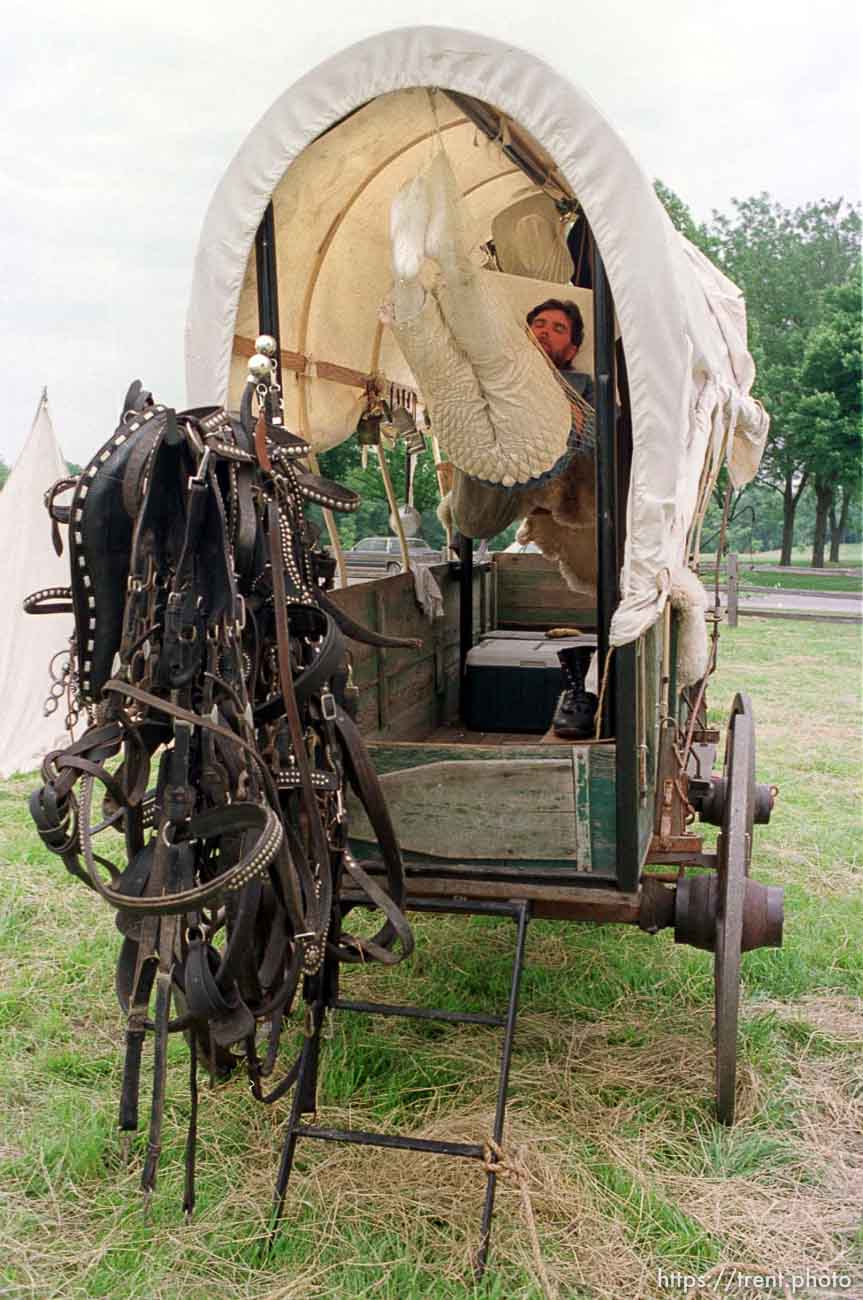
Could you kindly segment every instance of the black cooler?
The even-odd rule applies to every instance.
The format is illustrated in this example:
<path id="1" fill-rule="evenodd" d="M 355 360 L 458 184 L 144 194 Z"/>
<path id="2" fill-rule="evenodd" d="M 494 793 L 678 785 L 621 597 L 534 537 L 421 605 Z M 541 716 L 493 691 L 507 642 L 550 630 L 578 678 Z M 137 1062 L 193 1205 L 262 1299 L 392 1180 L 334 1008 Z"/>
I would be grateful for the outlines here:
<path id="1" fill-rule="evenodd" d="M 498 631 L 483 636 L 478 644 L 469 651 L 466 662 L 468 714 L 464 721 L 469 730 L 486 732 L 545 733 L 550 726 L 557 699 L 566 684 L 558 660 L 559 650 L 577 647 L 596 649 L 596 636 L 588 635 L 572 638 L 546 638 L 542 632 L 524 631 Z"/>

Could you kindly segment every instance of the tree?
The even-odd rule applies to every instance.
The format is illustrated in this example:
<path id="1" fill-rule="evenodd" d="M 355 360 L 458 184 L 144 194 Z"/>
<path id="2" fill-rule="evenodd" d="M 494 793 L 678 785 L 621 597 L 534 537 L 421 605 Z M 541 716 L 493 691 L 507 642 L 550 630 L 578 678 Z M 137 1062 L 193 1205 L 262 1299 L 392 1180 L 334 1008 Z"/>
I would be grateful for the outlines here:
<path id="1" fill-rule="evenodd" d="M 859 273 L 845 284 L 824 292 L 820 321 L 809 336 L 800 371 L 801 394 L 794 417 L 799 445 L 808 444 L 807 464 L 816 496 L 816 514 L 812 566 L 823 567 L 826 536 L 832 510 L 834 518 L 830 557 L 838 559 L 838 551 L 852 499 L 859 494 L 861 446 L 861 375 L 863 368 L 863 327 L 861 321 L 861 288 Z M 835 502 L 839 493 L 843 502 L 838 522 L 835 515 Z"/>
<path id="2" fill-rule="evenodd" d="M 780 565 L 790 564 L 799 505 L 811 478 L 806 463 L 805 421 L 797 418 L 799 395 L 796 367 L 788 364 L 771 365 L 763 356 L 755 360 L 759 376 L 755 390 L 771 416 L 771 430 L 758 474 L 758 480 L 780 495 L 782 504 L 782 523 L 780 547 Z"/>
<path id="3" fill-rule="evenodd" d="M 659 180 L 654 187 L 676 229 L 719 265 L 741 289 L 747 302 L 751 350 L 757 365 L 755 392 L 771 415 L 771 429 L 758 480 L 780 496 L 782 504 L 781 563 L 790 563 L 798 509 L 808 487 L 813 486 L 824 520 L 834 516 L 831 547 L 847 522 L 857 489 L 845 470 L 838 471 L 831 456 L 832 488 L 817 471 L 825 468 L 824 447 L 831 439 L 830 407 L 813 403 L 814 380 L 803 381 L 802 369 L 808 342 L 832 302 L 827 291 L 848 281 L 860 259 L 860 210 L 841 201 L 812 203 L 790 211 L 763 194 L 734 202 L 732 215 L 714 213 L 710 224 L 698 224 L 684 201 Z M 826 380 L 822 391 L 832 391 Z"/>
<path id="4" fill-rule="evenodd" d="M 676 229 L 709 257 L 714 251 L 714 240 L 708 228 L 704 225 L 696 222 L 687 204 L 672 190 L 657 178 L 654 182 L 654 189 Z"/>
<path id="5" fill-rule="evenodd" d="M 847 540 L 852 518 L 852 508 L 857 517 L 859 530 L 859 523 L 861 500 L 861 484 L 858 476 L 856 484 L 840 484 L 838 494 L 839 500 L 838 504 L 835 494 L 829 512 L 830 544 L 830 562 L 838 564 L 840 560 L 840 546 Z"/>
<path id="6" fill-rule="evenodd" d="M 385 535 L 390 532 L 389 517 L 390 511 L 376 451 L 370 448 L 366 470 L 362 468 L 361 450 L 355 438 L 351 438 L 320 456 L 321 472 L 357 492 L 362 500 L 356 514 L 336 516 L 340 538 L 345 546 L 350 546 L 363 537 L 371 535 Z M 421 534 L 432 547 L 441 547 L 444 541 L 444 533 L 435 513 L 439 498 L 436 472 L 431 453 L 427 450 L 414 460 L 413 497 L 415 507 L 422 516 Z M 405 452 L 403 443 L 399 443 L 385 454 L 396 497 L 400 504 L 405 502 Z"/>
<path id="7" fill-rule="evenodd" d="M 810 400 L 814 390 L 802 380 L 802 366 L 810 336 L 817 329 L 829 299 L 824 291 L 847 282 L 860 259 L 860 210 L 841 201 L 812 203 L 791 211 L 762 194 L 745 200 L 734 200 L 732 216 L 714 213 L 709 230 L 711 255 L 745 294 L 750 323 L 750 344 L 758 372 L 754 391 L 771 414 L 771 431 L 758 477 L 782 496 L 784 517 L 781 564 L 790 563 L 797 506 L 819 460 L 812 454 L 814 445 L 821 449 L 830 436 L 823 409 L 817 411 Z M 812 442 L 812 419 L 818 424 L 817 445 Z M 828 509 L 834 495 L 821 488 Z"/>
<path id="8" fill-rule="evenodd" d="M 0 458 L 0 489 L 1 491 L 9 475 L 10 471 L 8 466 L 2 458 Z"/>

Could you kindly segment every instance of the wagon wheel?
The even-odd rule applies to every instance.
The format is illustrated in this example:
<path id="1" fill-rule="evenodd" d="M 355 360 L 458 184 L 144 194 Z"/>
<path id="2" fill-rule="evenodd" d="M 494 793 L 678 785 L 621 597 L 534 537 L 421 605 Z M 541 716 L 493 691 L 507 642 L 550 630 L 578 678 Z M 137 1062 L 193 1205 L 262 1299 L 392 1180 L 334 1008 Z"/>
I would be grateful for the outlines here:
<path id="1" fill-rule="evenodd" d="M 714 971 L 715 987 L 716 1113 L 721 1123 L 728 1125 L 734 1122 L 740 965 L 745 889 L 751 856 L 754 801 L 755 738 L 753 713 L 748 696 L 738 694 L 735 698 L 727 731 L 725 759 L 725 799 L 718 855 L 718 895 Z"/>

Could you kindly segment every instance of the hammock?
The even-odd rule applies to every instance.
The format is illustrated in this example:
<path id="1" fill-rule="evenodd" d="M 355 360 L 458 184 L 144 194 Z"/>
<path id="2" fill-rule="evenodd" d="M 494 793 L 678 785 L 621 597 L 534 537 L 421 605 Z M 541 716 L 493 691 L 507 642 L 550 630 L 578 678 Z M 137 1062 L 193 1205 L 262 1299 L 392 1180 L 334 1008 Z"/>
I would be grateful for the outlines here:
<path id="1" fill-rule="evenodd" d="M 460 470 L 471 477 L 507 488 L 531 485 L 557 467 L 567 451 L 572 418 L 569 396 L 554 370 L 515 316 L 499 276 L 483 273 L 471 262 L 459 190 L 446 154 L 440 150 L 427 169 L 400 191 L 391 208 L 391 235 L 395 283 L 385 315 L 429 408 L 433 427 L 442 449 Z M 433 259 L 435 266 L 428 268 L 425 258 Z"/>

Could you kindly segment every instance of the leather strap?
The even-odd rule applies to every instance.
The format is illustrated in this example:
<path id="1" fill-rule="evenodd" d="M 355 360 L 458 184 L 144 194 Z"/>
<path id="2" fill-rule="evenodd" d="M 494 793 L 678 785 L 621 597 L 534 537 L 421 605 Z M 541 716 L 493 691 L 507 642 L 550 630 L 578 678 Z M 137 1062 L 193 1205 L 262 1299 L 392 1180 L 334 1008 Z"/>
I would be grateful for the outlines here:
<path id="1" fill-rule="evenodd" d="M 276 856 L 283 837 L 282 826 L 270 807 L 253 804 L 236 804 L 190 819 L 189 838 L 205 838 L 231 830 L 257 829 L 260 833 L 252 851 L 208 883 L 173 893 L 161 893 L 156 897 L 136 897 L 124 894 L 114 886 L 108 886 L 100 879 L 92 849 L 90 822 L 93 777 L 86 775 L 82 782 L 81 815 L 81 842 L 90 880 L 97 892 L 114 907 L 129 912 L 139 912 L 151 916 L 177 915 L 206 905 L 227 891 L 237 890 L 264 871 Z"/>
<path id="2" fill-rule="evenodd" d="M 360 506 L 360 497 L 356 492 L 319 475 L 297 469 L 296 474 L 298 487 L 304 498 L 326 509 L 342 513 L 354 513 Z"/>
<path id="3" fill-rule="evenodd" d="M 284 705 L 294 751 L 294 756 L 300 776 L 300 786 L 309 827 L 312 848 L 317 867 L 316 878 L 320 883 L 320 898 L 307 900 L 312 943 L 305 944 L 309 959 L 303 963 L 307 975 L 318 969 L 323 955 L 323 928 L 327 924 L 332 900 L 332 886 L 329 848 L 313 786 L 303 730 L 294 688 L 290 656 L 290 643 L 287 616 L 279 509 L 275 501 L 271 501 L 268 510 L 268 528 L 279 675 Z"/>
<path id="4" fill-rule="evenodd" d="M 348 873 L 372 902 L 383 911 L 388 922 L 373 939 L 359 938 L 343 934 L 338 953 L 341 960 L 354 962 L 367 960 L 370 956 L 385 965 L 395 965 L 410 955 L 414 947 L 414 939 L 412 930 L 403 911 L 395 904 L 392 898 L 356 861 L 350 852 L 346 851 L 344 857 L 345 867 Z M 392 935 L 398 937 L 402 947 L 401 953 L 391 952 Z M 353 955 L 350 949 L 357 949 Z"/>
<path id="5" fill-rule="evenodd" d="M 164 429 L 164 422 L 151 423 L 146 427 L 141 437 L 137 439 L 130 452 L 122 482 L 122 499 L 123 505 L 130 519 L 135 519 L 140 504 L 144 477 L 157 442 L 162 436 Z"/>
<path id="6" fill-rule="evenodd" d="M 61 613 L 65 614 L 73 611 L 72 594 L 72 587 L 53 587 L 34 592 L 27 596 L 22 603 L 24 612 L 35 615 Z"/>
<path id="7" fill-rule="evenodd" d="M 298 705 L 302 705 L 328 681 L 342 664 L 345 654 L 344 640 L 334 619 L 322 612 L 288 604 L 287 610 L 303 608 L 305 613 L 315 613 L 321 618 L 323 633 L 313 661 L 293 680 L 294 692 Z M 258 724 L 272 721 L 286 711 L 282 699 L 266 702 L 255 709 L 255 719 Z"/>
<path id="8" fill-rule="evenodd" d="M 189 1010 L 195 1017 L 207 1020 L 214 1039 L 218 1044 L 226 1047 L 241 1041 L 255 1030 L 255 1019 L 233 982 L 227 997 L 221 990 L 216 978 L 220 963 L 219 954 L 205 941 L 198 939 L 190 943 L 185 963 L 185 994 Z"/>
<path id="9" fill-rule="evenodd" d="M 348 638 L 372 646 L 384 648 L 407 648 L 419 650 L 423 644 L 422 640 L 415 638 L 393 638 L 366 628 L 357 623 L 319 588 L 316 593 L 316 598 L 324 610 L 329 613 L 341 630 Z"/>
<path id="10" fill-rule="evenodd" d="M 345 867 L 372 900 L 382 908 L 387 919 L 385 924 L 371 940 L 362 940 L 347 936 L 338 949 L 339 959 L 354 962 L 363 960 L 366 953 L 376 959 L 392 964 L 401 958 L 384 957 L 379 954 L 391 947 L 397 937 L 401 940 L 404 956 L 408 956 L 413 947 L 412 933 L 403 912 L 406 889 L 404 869 L 398 842 L 378 777 L 355 723 L 340 707 L 336 709 L 335 724 L 347 756 L 349 778 L 366 812 L 375 834 L 387 872 L 388 893 L 384 894 L 378 885 L 371 891 L 358 877 L 366 875 L 346 850 L 344 857 Z M 366 877 L 371 886 L 376 883 Z M 388 899 L 385 907 L 382 897 Z"/>

